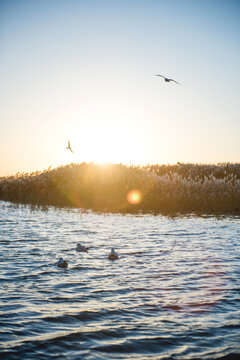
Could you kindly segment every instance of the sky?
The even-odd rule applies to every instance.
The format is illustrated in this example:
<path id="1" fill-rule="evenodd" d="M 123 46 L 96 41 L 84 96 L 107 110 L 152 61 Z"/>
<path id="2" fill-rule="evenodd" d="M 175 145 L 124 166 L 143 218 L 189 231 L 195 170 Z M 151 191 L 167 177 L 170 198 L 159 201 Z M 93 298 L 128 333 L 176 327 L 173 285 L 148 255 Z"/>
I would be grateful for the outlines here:
<path id="1" fill-rule="evenodd" d="M 0 176 L 12 175 L 18 172 L 28 172 L 52 168 L 72 162 L 105 162 L 143 165 L 150 163 L 158 164 L 240 162 L 240 2 L 232 0 L 111 0 L 0 0 Z M 178 81 L 181 85 L 172 82 L 168 83 L 155 74 L 160 74 Z M 66 149 L 69 138 L 74 154 Z"/>

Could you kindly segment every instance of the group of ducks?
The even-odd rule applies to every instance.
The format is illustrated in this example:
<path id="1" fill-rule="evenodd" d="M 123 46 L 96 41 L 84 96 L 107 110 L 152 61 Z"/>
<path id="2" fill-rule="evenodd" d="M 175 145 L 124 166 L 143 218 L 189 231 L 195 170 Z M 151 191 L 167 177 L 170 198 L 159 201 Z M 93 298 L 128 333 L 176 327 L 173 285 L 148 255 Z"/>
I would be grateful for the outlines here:
<path id="1" fill-rule="evenodd" d="M 67 268 L 68 266 L 68 262 L 61 257 L 60 257 L 57 263 L 57 266 L 63 268 Z M 114 248 L 112 248 L 110 254 L 109 252 L 108 259 L 111 260 L 116 260 L 118 259 L 118 255 L 115 251 Z M 77 252 L 87 252 L 89 248 L 82 245 L 80 244 L 82 243 L 78 243 L 76 249 Z"/>

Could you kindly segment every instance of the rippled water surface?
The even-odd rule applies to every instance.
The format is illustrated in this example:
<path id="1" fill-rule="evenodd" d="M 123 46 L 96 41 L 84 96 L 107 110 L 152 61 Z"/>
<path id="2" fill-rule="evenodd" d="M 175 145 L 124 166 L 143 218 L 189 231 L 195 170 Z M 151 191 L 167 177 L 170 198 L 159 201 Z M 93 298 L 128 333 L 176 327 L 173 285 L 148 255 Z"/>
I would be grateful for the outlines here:
<path id="1" fill-rule="evenodd" d="M 58 210 L 51 208 L 46 211 L 32 210 L 28 207 L 18 207 L 0 201 L 0 357 L 7 359 L 112 359 L 238 359 L 240 352 L 240 310 L 240 219 L 236 217 L 217 218 L 213 217 L 180 217 L 172 218 L 150 215 L 133 215 L 82 213 L 76 210 Z M 77 241 L 90 247 L 88 253 L 79 253 L 75 251 Z M 70 263 L 67 269 L 58 268 L 55 264 L 60 256 Z M 109 261 L 107 256 L 113 246 L 119 254 L 119 260 Z"/>

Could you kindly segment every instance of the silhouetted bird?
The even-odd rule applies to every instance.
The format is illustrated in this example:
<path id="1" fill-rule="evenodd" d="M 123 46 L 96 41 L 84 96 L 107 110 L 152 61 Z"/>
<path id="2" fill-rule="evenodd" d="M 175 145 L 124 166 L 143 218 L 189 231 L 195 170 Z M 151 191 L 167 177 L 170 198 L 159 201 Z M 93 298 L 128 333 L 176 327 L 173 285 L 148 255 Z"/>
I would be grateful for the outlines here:
<path id="1" fill-rule="evenodd" d="M 165 82 L 171 82 L 172 81 L 180 85 L 182 85 L 173 79 L 168 78 L 163 76 L 163 75 L 156 74 L 156 76 L 158 76 L 164 78 Z"/>
<path id="2" fill-rule="evenodd" d="M 71 151 L 73 154 L 73 151 L 70 144 L 70 141 L 68 139 L 68 147 L 67 145 L 66 149 Z"/>

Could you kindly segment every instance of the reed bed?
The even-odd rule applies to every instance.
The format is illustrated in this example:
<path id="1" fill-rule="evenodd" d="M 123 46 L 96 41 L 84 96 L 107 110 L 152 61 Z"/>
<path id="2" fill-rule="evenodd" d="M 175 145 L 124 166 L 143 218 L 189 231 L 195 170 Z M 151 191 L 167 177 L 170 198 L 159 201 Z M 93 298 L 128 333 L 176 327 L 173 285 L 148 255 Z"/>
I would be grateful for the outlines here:
<path id="1" fill-rule="evenodd" d="M 0 178 L 0 199 L 16 203 L 29 204 L 39 206 L 76 207 L 82 209 L 90 209 L 94 211 L 117 212 L 150 212 L 168 214 L 190 213 L 205 214 L 240 214 L 240 163 L 234 164 L 226 163 L 214 165 L 188 164 L 165 165 L 129 166 L 117 164 L 102 165 L 91 163 L 71 164 L 42 172 L 26 173 L 18 173 L 14 176 Z M 130 191 L 136 191 L 132 201 L 128 200 Z"/>

